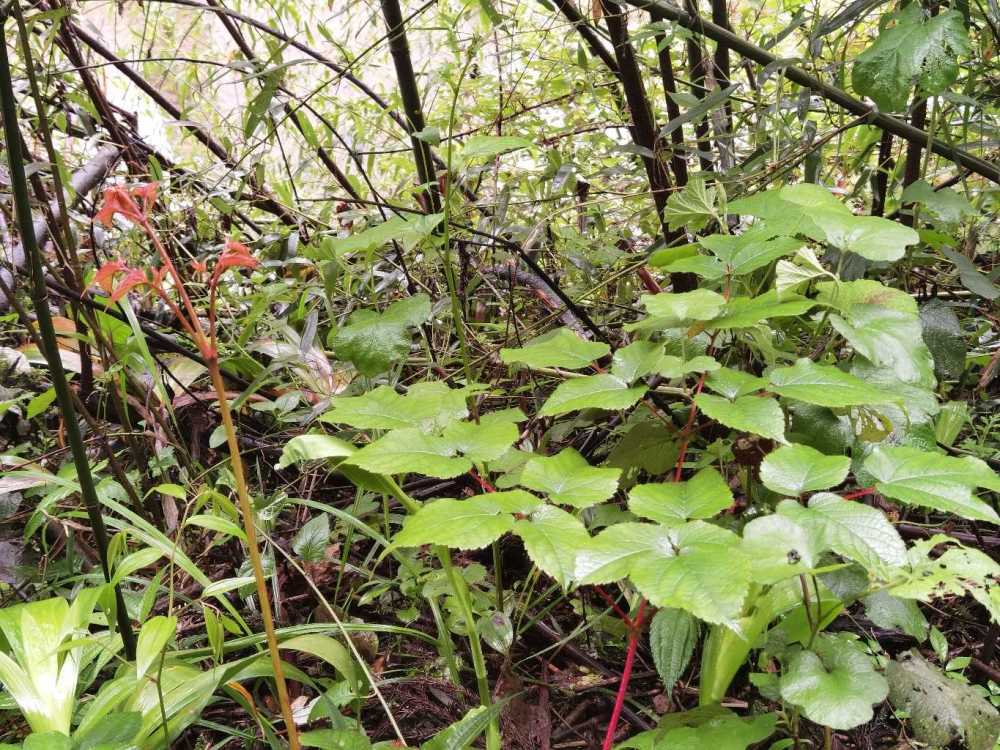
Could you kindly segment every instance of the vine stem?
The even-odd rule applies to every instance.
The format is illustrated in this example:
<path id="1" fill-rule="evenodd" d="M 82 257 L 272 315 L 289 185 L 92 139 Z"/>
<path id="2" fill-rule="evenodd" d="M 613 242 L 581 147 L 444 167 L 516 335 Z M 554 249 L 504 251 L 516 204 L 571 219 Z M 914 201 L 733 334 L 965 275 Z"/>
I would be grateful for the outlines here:
<path id="1" fill-rule="evenodd" d="M 236 433 L 217 356 L 213 354 L 206 361 L 217 399 L 230 453 L 232 467 L 252 567 L 279 700 L 291 750 L 299 750 L 300 744 L 292 713 L 282 666 L 267 587 L 257 539 L 253 510 L 250 501 Z"/>
<path id="2" fill-rule="evenodd" d="M 631 676 L 647 603 L 643 598 L 639 605 L 638 611 L 630 629 L 629 639 L 626 656 L 621 679 L 611 717 L 601 750 L 611 750 L 614 743 L 614 738 L 627 693 Z"/>

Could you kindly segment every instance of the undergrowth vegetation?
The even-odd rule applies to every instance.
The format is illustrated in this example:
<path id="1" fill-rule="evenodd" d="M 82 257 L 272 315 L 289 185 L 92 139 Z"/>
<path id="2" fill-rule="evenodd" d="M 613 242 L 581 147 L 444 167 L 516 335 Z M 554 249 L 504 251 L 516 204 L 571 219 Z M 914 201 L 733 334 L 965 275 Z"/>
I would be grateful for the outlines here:
<path id="1" fill-rule="evenodd" d="M 1000 338 L 998 334 L 1000 9 L 995 2 L 851 2 L 644 0 L 431 2 L 418 5 L 185 0 L 103 3 L 6 0 L 0 76 L 6 169 L 0 167 L 0 367 L 0 515 L 0 747 L 68 750 L 181 748 L 670 749 L 998 747 L 1000 604 Z"/>

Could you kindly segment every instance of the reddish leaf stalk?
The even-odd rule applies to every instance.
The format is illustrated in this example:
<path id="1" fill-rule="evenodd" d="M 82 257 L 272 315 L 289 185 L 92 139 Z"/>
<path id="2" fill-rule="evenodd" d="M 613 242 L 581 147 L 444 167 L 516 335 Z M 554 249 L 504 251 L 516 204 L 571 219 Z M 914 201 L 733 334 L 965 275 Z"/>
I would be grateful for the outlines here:
<path id="1" fill-rule="evenodd" d="M 628 690 L 630 680 L 634 665 L 635 656 L 644 618 L 647 601 L 643 599 L 640 603 L 636 618 L 631 624 L 627 651 L 621 680 L 610 720 L 601 750 L 609 750 L 613 747 L 615 734 Z"/>

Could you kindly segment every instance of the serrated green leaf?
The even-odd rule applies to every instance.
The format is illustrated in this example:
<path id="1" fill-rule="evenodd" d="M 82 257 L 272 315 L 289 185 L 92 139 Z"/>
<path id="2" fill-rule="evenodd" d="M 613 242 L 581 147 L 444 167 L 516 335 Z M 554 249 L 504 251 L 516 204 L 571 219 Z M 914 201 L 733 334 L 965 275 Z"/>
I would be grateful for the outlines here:
<path id="1" fill-rule="evenodd" d="M 933 360 L 930 352 L 923 341 L 921 325 L 918 317 L 872 305 L 854 305 L 848 319 L 834 314 L 829 317 L 831 325 L 849 342 L 856 352 L 872 363 L 892 369 L 901 381 L 929 386 L 933 386 Z"/>
<path id="2" fill-rule="evenodd" d="M 519 363 L 534 368 L 551 367 L 574 370 L 588 367 L 592 362 L 605 356 L 610 352 L 610 347 L 602 342 L 593 342 L 585 340 L 569 329 L 564 327 L 531 340 L 523 347 L 519 349 L 504 348 L 500 350 L 500 359 L 506 364 Z"/>
<path id="3" fill-rule="evenodd" d="M 681 608 L 701 619 L 713 623 L 731 622 L 738 616 L 749 587 L 750 563 L 739 549 L 739 538 L 729 531 L 698 520 L 684 525 L 670 528 L 651 524 L 620 523 L 603 530 L 577 556 L 575 577 L 582 583 L 607 583 L 628 577 L 653 606 Z"/>
<path id="4" fill-rule="evenodd" d="M 524 491 L 514 490 L 480 495 L 463 500 L 449 499 L 438 499 L 424 505 L 415 513 L 407 517 L 400 532 L 392 539 L 395 545 L 407 547 L 438 544 L 459 549 L 479 549 L 490 544 L 515 527 L 513 513 L 529 513 L 541 505 L 541 501 Z"/>
<path id="5" fill-rule="evenodd" d="M 745 372 L 726 367 L 709 373 L 706 377 L 705 384 L 709 389 L 731 400 L 762 390 L 767 384 L 767 380 Z"/>
<path id="6" fill-rule="evenodd" d="M 391 431 L 381 438 L 358 450 L 345 460 L 345 464 L 356 466 L 374 474 L 388 474 L 417 473 L 440 478 L 450 478 L 469 471 L 473 466 L 469 459 L 456 456 L 457 450 L 452 442 L 442 437 L 425 434 L 416 429 L 409 428 Z"/>
<path id="7" fill-rule="evenodd" d="M 577 551 L 583 548 L 591 540 L 581 521 L 563 509 L 550 505 L 543 505 L 532 512 L 528 519 L 516 521 L 512 530 L 522 539 L 527 555 L 539 569 L 551 577 L 561 586 L 567 588 L 573 580 Z"/>
<path id="8" fill-rule="evenodd" d="M 442 434 L 443 439 L 467 458 L 475 462 L 490 462 L 500 458 L 518 438 L 519 432 L 516 424 L 510 421 L 482 418 L 479 423 L 467 422 L 457 422 L 446 427 Z"/>
<path id="9" fill-rule="evenodd" d="M 707 289 L 697 289 L 690 292 L 675 293 L 664 292 L 653 295 L 642 295 L 640 299 L 647 312 L 648 321 L 641 321 L 631 328 L 663 328 L 678 327 L 696 321 L 710 320 L 718 315 L 725 305 L 726 301 L 722 295 Z"/>
<path id="10" fill-rule="evenodd" d="M 830 408 L 843 408 L 855 406 L 889 403 L 898 399 L 894 394 L 868 384 L 858 378 L 835 367 L 817 364 L 806 358 L 801 358 L 791 367 L 774 368 L 769 374 L 770 390 L 788 398 Z"/>
<path id="11" fill-rule="evenodd" d="M 867 617 L 878 627 L 893 630 L 899 630 L 920 641 L 926 640 L 929 626 L 917 603 L 911 599 L 905 599 L 894 595 L 888 591 L 879 590 L 862 598 Z"/>
<path id="12" fill-rule="evenodd" d="M 775 730 L 776 714 L 768 713 L 741 717 L 715 703 L 680 713 L 667 714 L 661 718 L 659 726 L 655 729 L 640 733 L 615 746 L 615 750 L 705 750 L 743 750 L 768 738 Z"/>
<path id="13" fill-rule="evenodd" d="M 887 568 L 906 564 L 906 546 L 893 526 L 882 512 L 863 503 L 845 500 L 831 493 L 817 493 L 810 498 L 807 508 L 792 500 L 784 500 L 778 505 L 777 512 L 790 518 L 812 534 L 817 552 L 829 549 L 847 559 L 858 562 L 870 570 L 881 571 Z"/>
<path id="14" fill-rule="evenodd" d="M 901 203 L 919 203 L 925 206 L 935 218 L 942 222 L 954 224 L 961 222 L 964 217 L 976 214 L 976 210 L 964 196 L 952 189 L 948 188 L 935 189 L 924 180 L 917 180 L 906 187 L 900 197 Z"/>
<path id="15" fill-rule="evenodd" d="M 395 216 L 380 224 L 344 238 L 334 238 L 329 242 L 334 254 L 338 258 L 351 253 L 367 253 L 377 249 L 393 241 L 399 241 L 405 248 L 411 248 L 433 232 L 445 215 L 439 213 L 406 217 L 402 216 Z"/>
<path id="16" fill-rule="evenodd" d="M 641 399 L 647 389 L 643 386 L 630 387 L 627 382 L 612 374 L 603 373 L 595 375 L 575 378 L 562 382 L 554 391 L 538 413 L 539 416 L 554 416 L 586 408 L 593 408 L 609 410 L 617 410 L 629 408 Z"/>
<path id="17" fill-rule="evenodd" d="M 816 567 L 820 550 L 816 548 L 815 535 L 788 517 L 776 513 L 751 520 L 743 529 L 742 550 L 750 560 L 752 577 L 755 582 L 763 584 L 773 584 L 786 578 L 807 573 Z"/>
<path id="18" fill-rule="evenodd" d="M 775 260 L 792 254 L 802 247 L 803 242 L 791 237 L 775 236 L 768 232 L 764 233 L 755 228 L 740 235 L 727 235 L 717 234 L 702 238 L 698 241 L 713 253 L 723 264 L 726 274 L 738 276 L 749 274 L 768 265 Z"/>
<path id="19" fill-rule="evenodd" d="M 899 11 L 891 28 L 881 31 L 876 41 L 856 58 L 852 71 L 852 84 L 859 93 L 871 97 L 881 110 L 900 111 L 906 108 L 912 86 L 917 85 L 924 94 L 941 94 L 956 80 L 959 72 L 959 58 L 969 53 L 970 47 L 962 13 L 953 9 L 943 11 L 939 15 L 926 18 L 920 4 L 911 4 Z"/>
<path id="20" fill-rule="evenodd" d="M 802 445 L 789 445 L 780 447 L 765 457 L 760 467 L 760 478 L 764 485 L 776 493 L 796 497 L 808 492 L 827 489 L 840 484 L 845 480 L 850 469 L 850 459 L 845 456 L 828 456 L 808 446 Z"/>
<path id="21" fill-rule="evenodd" d="M 850 282 L 820 282 L 816 284 L 817 301 L 848 314 L 855 305 L 876 305 L 905 314 L 916 315 L 918 310 L 916 300 L 903 290 L 885 286 L 876 280 L 868 279 L 858 279 Z"/>
<path id="22" fill-rule="evenodd" d="M 586 459 L 572 448 L 567 448 L 552 457 L 534 456 L 527 461 L 521 474 L 519 484 L 530 489 L 547 494 L 551 502 L 570 505 L 576 508 L 585 508 L 608 499 L 617 491 L 621 470 L 616 468 L 591 467 Z"/>
<path id="23" fill-rule="evenodd" d="M 696 397 L 695 404 L 705 415 L 730 428 L 763 436 L 784 443 L 784 414 L 776 399 L 753 396 L 741 396 L 732 401 L 722 397 L 703 393 Z"/>
<path id="24" fill-rule="evenodd" d="M 332 342 L 334 354 L 339 360 L 351 362 L 362 374 L 372 377 L 388 370 L 391 365 L 409 354 L 412 338 L 411 329 L 426 321 L 431 311 L 429 296 L 421 293 L 395 302 L 383 313 L 370 310 L 359 310 L 352 315 L 347 325 L 340 328 Z"/>
<path id="25" fill-rule="evenodd" d="M 331 410 L 322 415 L 321 420 L 333 424 L 342 424 L 361 429 L 390 429 L 414 427 L 426 432 L 433 432 L 468 416 L 466 399 L 479 388 L 471 387 L 453 389 L 438 381 L 414 383 L 403 396 L 389 386 L 380 386 L 360 396 L 338 397 L 331 400 Z"/>
<path id="26" fill-rule="evenodd" d="M 690 231 L 696 231 L 707 225 L 710 220 L 716 217 L 717 188 L 707 188 L 705 178 L 693 178 L 680 190 L 674 191 L 668 199 L 667 204 L 663 212 L 663 217 L 668 223 L 670 229 L 685 227 Z"/>
<path id="27" fill-rule="evenodd" d="M 724 478 L 713 468 L 704 468 L 687 481 L 638 485 L 629 492 L 629 509 L 636 515 L 667 525 L 679 525 L 691 519 L 706 519 L 714 516 L 732 505 L 734 496 Z"/>
<path id="28" fill-rule="evenodd" d="M 936 299 L 928 302 L 921 307 L 919 315 L 923 341 L 932 354 L 935 375 L 942 380 L 959 378 L 965 370 L 967 349 L 961 324 L 954 310 L 948 304 Z"/>
<path id="29" fill-rule="evenodd" d="M 753 298 L 741 297 L 732 298 L 727 304 L 720 315 L 706 324 L 709 329 L 731 329 L 752 327 L 765 320 L 772 318 L 801 316 L 814 306 L 815 302 L 793 293 L 786 293 L 779 299 L 775 289 Z"/>
<path id="30" fill-rule="evenodd" d="M 654 663 L 667 695 L 671 693 L 675 684 L 687 667 L 698 639 L 699 629 L 698 621 L 688 612 L 677 609 L 664 608 L 659 610 L 650 622 L 649 631 L 649 641 Z"/>
<path id="31" fill-rule="evenodd" d="M 863 464 L 865 470 L 875 477 L 877 490 L 886 496 L 900 501 L 955 514 L 968 519 L 1000 523 L 1000 518 L 991 506 L 972 495 L 972 490 L 978 486 L 996 489 L 1000 482 L 996 474 L 981 460 L 969 456 L 958 458 L 930 452 L 907 446 L 890 447 L 877 446 Z"/>
<path id="32" fill-rule="evenodd" d="M 837 635 L 822 633 L 815 640 L 812 650 L 803 650 L 792 656 L 779 682 L 782 699 L 800 707 L 807 718 L 819 724 L 840 730 L 847 730 L 871 720 L 873 714 L 872 705 L 882 701 L 888 696 L 888 686 L 885 679 L 875 670 L 871 659 L 864 651 L 861 645 L 847 634 Z"/>
<path id="33" fill-rule="evenodd" d="M 632 343 L 616 351 L 613 358 L 611 373 L 625 381 L 630 383 L 657 370 L 663 355 L 663 344 L 650 341 L 640 340 Z"/>

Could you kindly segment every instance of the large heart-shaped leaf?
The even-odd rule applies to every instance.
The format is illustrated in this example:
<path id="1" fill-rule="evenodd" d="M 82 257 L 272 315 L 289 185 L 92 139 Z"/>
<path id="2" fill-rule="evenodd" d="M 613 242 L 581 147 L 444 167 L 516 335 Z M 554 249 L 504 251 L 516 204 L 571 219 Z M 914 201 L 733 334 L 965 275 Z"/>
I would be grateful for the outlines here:
<path id="1" fill-rule="evenodd" d="M 407 517 L 400 532 L 392 540 L 399 546 L 421 546 L 427 544 L 438 544 L 461 549 L 477 549 L 487 546 L 514 527 L 514 513 L 529 513 L 540 505 L 541 501 L 524 491 L 516 490 L 479 495 L 465 500 L 441 499 L 426 503 L 415 513 Z"/>
<path id="2" fill-rule="evenodd" d="M 616 492 L 621 471 L 617 468 L 592 467 L 582 455 L 572 448 L 567 448 L 552 457 L 534 456 L 527 461 L 521 474 L 520 485 L 547 494 L 552 502 L 570 505 L 577 508 L 584 508 L 608 499 Z"/>
<path id="3" fill-rule="evenodd" d="M 862 380 L 833 366 L 817 364 L 806 358 L 801 358 L 791 367 L 774 368 L 769 374 L 770 390 L 785 397 L 830 408 L 842 408 L 854 406 L 889 403 L 898 400 L 895 394 L 868 384 Z"/>
<path id="4" fill-rule="evenodd" d="M 787 445 L 779 448 L 766 456 L 760 466 L 760 477 L 765 486 L 775 492 L 795 497 L 807 492 L 826 489 L 838 485 L 844 481 L 850 469 L 850 459 L 845 456 L 828 456 L 808 446 L 802 445 Z"/>
<path id="5" fill-rule="evenodd" d="M 427 320 L 431 310 L 429 297 L 425 294 L 418 294 L 395 302 L 383 313 L 370 310 L 359 310 L 352 315 L 348 323 L 338 331 L 332 342 L 335 356 L 342 361 L 350 361 L 362 374 L 372 377 L 388 370 L 391 365 L 403 358 L 409 353 L 412 335 L 411 330 Z"/>
<path id="6" fill-rule="evenodd" d="M 531 340 L 520 349 L 504 348 L 500 350 L 500 358 L 505 364 L 519 363 L 533 368 L 552 367 L 573 370 L 587 367 L 595 360 L 605 356 L 610 352 L 610 347 L 605 343 L 587 341 L 569 329 L 564 327 Z"/>
<path id="7" fill-rule="evenodd" d="M 733 504 L 733 495 L 724 478 L 713 468 L 704 468 L 687 481 L 638 485 L 629 492 L 629 509 L 637 515 L 667 525 L 681 524 L 691 519 L 708 519 Z"/>
<path id="8" fill-rule="evenodd" d="M 551 395 L 539 412 L 539 416 L 553 416 L 587 408 L 614 410 L 626 409 L 641 399 L 646 389 L 642 386 L 630 387 L 628 382 L 617 376 L 606 373 L 567 380 L 560 384 Z"/>
<path id="9" fill-rule="evenodd" d="M 550 505 L 543 505 L 532 512 L 528 519 L 515 521 L 513 531 L 521 537 L 526 551 L 534 564 L 563 587 L 567 587 L 573 582 L 577 552 L 585 547 L 591 539 L 581 521 L 563 509 Z"/>
<path id="10" fill-rule="evenodd" d="M 695 404 L 706 416 L 734 429 L 763 436 L 784 443 L 784 414 L 776 399 L 753 396 L 741 396 L 732 401 L 722 397 L 703 393 L 696 397 Z"/>

